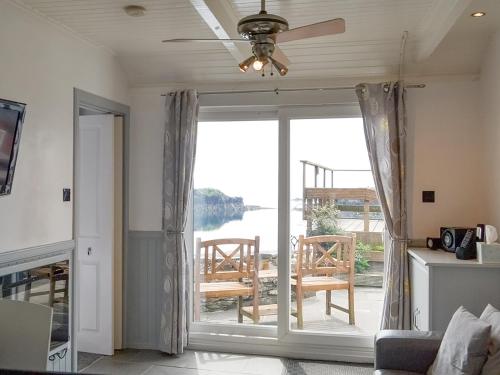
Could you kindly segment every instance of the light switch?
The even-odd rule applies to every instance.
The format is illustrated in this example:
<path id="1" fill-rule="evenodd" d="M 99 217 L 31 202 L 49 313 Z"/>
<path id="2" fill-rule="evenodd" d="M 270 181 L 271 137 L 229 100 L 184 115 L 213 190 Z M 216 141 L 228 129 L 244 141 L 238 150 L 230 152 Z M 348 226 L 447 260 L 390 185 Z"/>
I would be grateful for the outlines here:
<path id="1" fill-rule="evenodd" d="M 422 202 L 427 203 L 434 203 L 435 201 L 435 191 L 422 191 Z"/>
<path id="2" fill-rule="evenodd" d="M 63 202 L 69 202 L 71 199 L 71 189 L 67 188 L 63 188 Z"/>

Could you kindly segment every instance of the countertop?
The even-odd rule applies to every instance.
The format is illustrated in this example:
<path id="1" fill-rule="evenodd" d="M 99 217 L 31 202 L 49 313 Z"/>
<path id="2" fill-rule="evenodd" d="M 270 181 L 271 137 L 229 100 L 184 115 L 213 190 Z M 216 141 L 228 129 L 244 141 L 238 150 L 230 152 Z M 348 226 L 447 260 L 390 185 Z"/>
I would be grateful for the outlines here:
<path id="1" fill-rule="evenodd" d="M 413 258 L 424 266 L 435 267 L 466 267 L 489 268 L 500 268 L 500 264 L 483 264 L 478 262 L 477 259 L 471 260 L 463 260 L 457 259 L 455 253 L 447 252 L 443 250 L 431 250 L 427 248 L 409 248 L 408 252 Z"/>

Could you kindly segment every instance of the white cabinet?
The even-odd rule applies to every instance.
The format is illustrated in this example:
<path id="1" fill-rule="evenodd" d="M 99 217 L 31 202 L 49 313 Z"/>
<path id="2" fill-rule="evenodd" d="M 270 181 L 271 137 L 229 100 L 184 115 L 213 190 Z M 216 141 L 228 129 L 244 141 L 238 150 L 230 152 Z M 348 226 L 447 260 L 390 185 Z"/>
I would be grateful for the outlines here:
<path id="1" fill-rule="evenodd" d="M 67 372 L 76 371 L 76 354 L 72 338 L 74 337 L 73 330 L 73 257 L 74 241 L 68 241 L 59 243 L 4 253 L 0 254 L 0 288 L 2 292 L 0 297 L 12 300 L 45 305 L 51 307 L 53 312 L 52 319 L 52 328 L 49 351 L 47 355 L 47 371 Z M 23 368 L 23 364 L 19 363 L 19 368 Z M 24 339 L 29 342 L 29 337 Z"/>
<path id="2" fill-rule="evenodd" d="M 52 372 L 72 372 L 72 364 L 71 359 L 72 355 L 71 351 L 70 342 L 68 342 L 50 351 L 49 353 L 47 365 L 47 371 Z"/>
<path id="3" fill-rule="evenodd" d="M 410 258 L 410 275 L 411 285 L 416 287 L 411 287 L 411 319 L 412 329 L 417 330 L 428 330 L 429 324 L 429 284 L 428 269 L 413 258 Z"/>
<path id="4" fill-rule="evenodd" d="M 411 295 L 411 321 L 412 329 L 424 331 L 432 330 L 445 331 L 450 319 L 458 307 L 462 305 L 478 317 L 489 302 L 500 309 L 500 265 L 481 264 L 474 260 L 457 260 L 454 253 L 450 253 L 439 250 L 435 251 L 427 249 L 409 249 L 410 269 L 409 268 Z"/>

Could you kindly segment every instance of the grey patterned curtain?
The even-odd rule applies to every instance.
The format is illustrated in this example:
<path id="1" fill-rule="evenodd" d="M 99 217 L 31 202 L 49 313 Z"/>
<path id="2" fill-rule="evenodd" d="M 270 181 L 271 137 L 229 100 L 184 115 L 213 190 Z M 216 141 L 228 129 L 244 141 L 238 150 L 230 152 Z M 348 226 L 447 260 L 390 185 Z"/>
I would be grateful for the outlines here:
<path id="1" fill-rule="evenodd" d="M 366 142 L 375 183 L 385 220 L 386 228 L 384 237 L 385 251 L 385 266 L 384 301 L 381 325 L 381 329 L 410 329 L 410 301 L 407 252 L 406 246 L 407 242 L 406 187 L 405 177 L 406 155 L 406 124 L 405 91 L 403 82 L 376 84 L 361 84 L 356 87 L 363 117 Z"/>
<path id="2" fill-rule="evenodd" d="M 164 137 L 163 176 L 163 233 L 164 231 L 162 273 L 163 277 L 161 309 L 161 329 L 159 342 L 160 350 L 170 354 L 180 354 L 186 346 L 189 328 L 189 318 L 188 311 L 191 304 L 189 290 L 191 257 L 187 252 L 184 234 L 188 215 L 187 210 L 193 184 L 193 173 L 195 156 L 197 121 L 199 106 L 196 90 L 186 90 L 173 93 L 166 96 L 166 120 Z"/>

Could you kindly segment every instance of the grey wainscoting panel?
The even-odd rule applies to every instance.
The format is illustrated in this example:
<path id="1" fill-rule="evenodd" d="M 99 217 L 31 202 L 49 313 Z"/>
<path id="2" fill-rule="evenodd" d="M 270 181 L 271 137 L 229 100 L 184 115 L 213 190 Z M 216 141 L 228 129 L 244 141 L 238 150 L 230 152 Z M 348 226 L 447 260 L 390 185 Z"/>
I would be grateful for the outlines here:
<path id="1" fill-rule="evenodd" d="M 162 278 L 160 273 L 162 260 L 162 231 L 129 231 L 129 244 L 126 256 L 125 291 L 126 296 L 125 301 L 125 344 L 126 348 L 149 349 L 156 349 L 158 345 L 158 338 L 160 330 L 160 304 L 158 297 L 161 291 Z"/>

